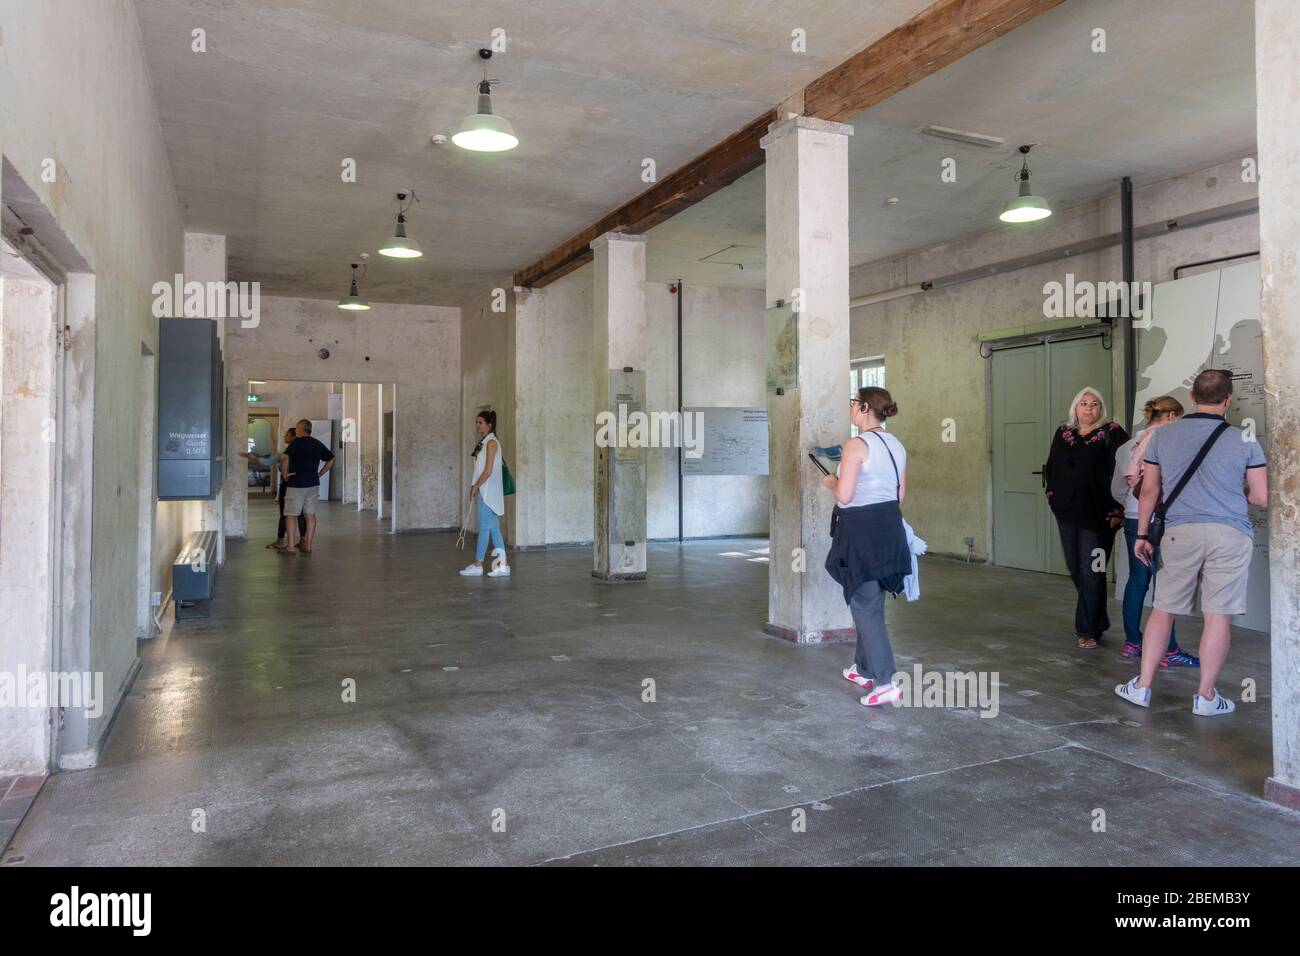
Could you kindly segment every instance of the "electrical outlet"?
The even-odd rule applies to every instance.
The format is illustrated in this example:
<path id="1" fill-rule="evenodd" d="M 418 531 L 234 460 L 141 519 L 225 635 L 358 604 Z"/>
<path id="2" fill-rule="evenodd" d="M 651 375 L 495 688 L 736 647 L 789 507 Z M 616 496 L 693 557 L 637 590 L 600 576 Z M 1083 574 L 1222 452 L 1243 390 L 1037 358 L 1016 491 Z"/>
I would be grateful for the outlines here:
<path id="1" fill-rule="evenodd" d="M 151 607 L 160 607 L 162 603 L 162 592 L 152 592 L 151 597 Z"/>

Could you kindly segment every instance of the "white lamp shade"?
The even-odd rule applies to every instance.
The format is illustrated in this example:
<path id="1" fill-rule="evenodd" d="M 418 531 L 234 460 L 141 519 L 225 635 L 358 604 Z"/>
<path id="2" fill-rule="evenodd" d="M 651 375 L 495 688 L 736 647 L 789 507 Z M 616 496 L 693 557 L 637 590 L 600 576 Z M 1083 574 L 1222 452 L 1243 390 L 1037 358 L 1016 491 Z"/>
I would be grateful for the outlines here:
<path id="1" fill-rule="evenodd" d="M 453 143 L 462 148 L 473 151 L 490 152 L 506 151 L 517 146 L 519 141 L 509 121 L 492 113 L 477 112 L 466 117 L 452 138 Z"/>
<path id="2" fill-rule="evenodd" d="M 395 236 L 385 241 L 384 245 L 378 250 L 381 255 L 396 258 L 417 258 L 422 256 L 422 252 L 417 242 L 405 236 Z"/>
<path id="3" fill-rule="evenodd" d="M 1030 195 L 1023 195 L 1007 203 L 999 217 L 1002 221 L 1010 223 L 1020 223 L 1036 221 L 1049 217 L 1052 213 L 1048 202 L 1042 197 Z"/>

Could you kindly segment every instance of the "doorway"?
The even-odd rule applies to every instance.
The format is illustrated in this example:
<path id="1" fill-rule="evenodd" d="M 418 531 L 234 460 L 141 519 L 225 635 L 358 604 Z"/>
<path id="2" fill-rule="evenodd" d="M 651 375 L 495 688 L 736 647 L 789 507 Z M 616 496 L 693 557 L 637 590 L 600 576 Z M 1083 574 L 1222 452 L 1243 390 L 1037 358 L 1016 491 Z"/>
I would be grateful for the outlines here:
<path id="1" fill-rule="evenodd" d="M 1054 430 L 1067 421 L 1069 403 L 1078 391 L 1088 385 L 1102 390 L 1109 411 L 1113 410 L 1111 355 L 1100 332 L 1080 337 L 1043 341 L 995 349 L 991 357 L 992 391 L 990 436 L 993 466 L 993 563 L 1002 566 L 1064 575 L 1068 573 L 1058 539 L 1056 525 L 1045 498 L 1042 474 Z"/>

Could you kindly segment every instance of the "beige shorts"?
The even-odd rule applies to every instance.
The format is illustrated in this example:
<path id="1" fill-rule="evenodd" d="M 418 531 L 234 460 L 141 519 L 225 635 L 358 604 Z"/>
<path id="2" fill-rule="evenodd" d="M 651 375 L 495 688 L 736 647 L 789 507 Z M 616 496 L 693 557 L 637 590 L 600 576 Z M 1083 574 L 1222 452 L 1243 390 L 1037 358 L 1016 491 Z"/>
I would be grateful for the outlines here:
<path id="1" fill-rule="evenodd" d="M 1189 523 L 1166 528 L 1160 546 L 1160 567 L 1157 575 L 1153 605 L 1156 609 L 1175 614 L 1190 614 L 1193 610 L 1193 597 L 1199 584 L 1202 614 L 1240 615 L 1246 612 L 1247 582 L 1253 547 L 1252 537 L 1237 529 L 1221 523 Z"/>
<path id="2" fill-rule="evenodd" d="M 319 486 L 305 487 L 287 487 L 285 496 L 284 511 L 285 516 L 313 515 L 316 513 L 319 496 Z"/>

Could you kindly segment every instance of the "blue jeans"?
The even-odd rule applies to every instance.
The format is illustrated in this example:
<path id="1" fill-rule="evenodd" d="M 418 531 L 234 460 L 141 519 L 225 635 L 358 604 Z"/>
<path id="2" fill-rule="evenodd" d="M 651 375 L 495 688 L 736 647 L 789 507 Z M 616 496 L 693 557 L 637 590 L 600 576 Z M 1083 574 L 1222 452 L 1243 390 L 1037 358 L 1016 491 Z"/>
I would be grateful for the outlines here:
<path id="1" fill-rule="evenodd" d="M 501 555 L 505 554 L 504 540 L 500 528 L 499 517 L 484 501 L 480 492 L 476 497 L 476 510 L 478 530 L 476 561 L 483 562 L 488 548 L 489 536 L 494 549 L 500 549 Z"/>
<path id="2" fill-rule="evenodd" d="M 1153 564 L 1150 568 L 1134 555 L 1138 523 L 1137 519 L 1125 517 L 1124 531 L 1127 548 L 1129 568 L 1123 599 L 1123 620 L 1127 642 L 1142 645 L 1142 612 L 1148 587 L 1154 588 L 1156 573 L 1159 561 L 1159 548 L 1152 557 Z M 1174 631 L 1171 627 L 1168 651 L 1179 651 Z"/>

